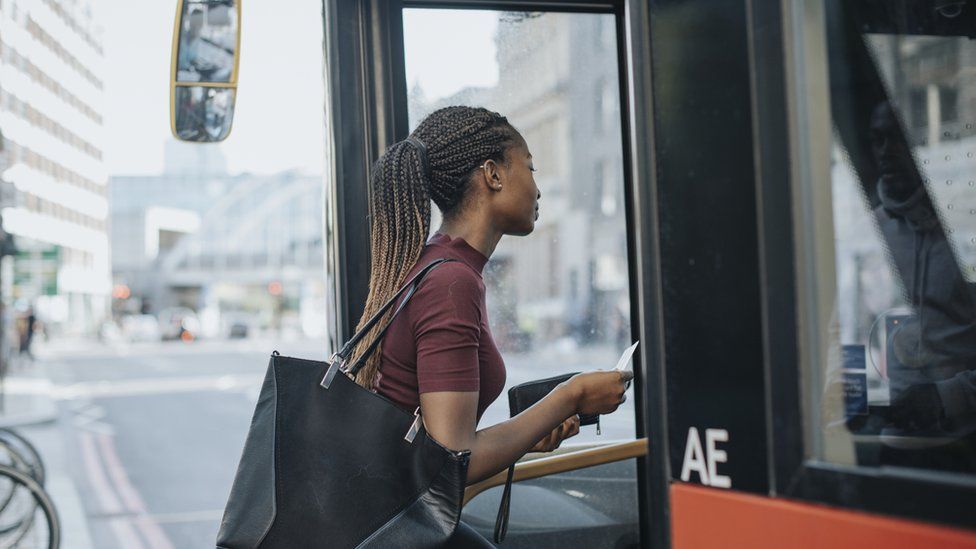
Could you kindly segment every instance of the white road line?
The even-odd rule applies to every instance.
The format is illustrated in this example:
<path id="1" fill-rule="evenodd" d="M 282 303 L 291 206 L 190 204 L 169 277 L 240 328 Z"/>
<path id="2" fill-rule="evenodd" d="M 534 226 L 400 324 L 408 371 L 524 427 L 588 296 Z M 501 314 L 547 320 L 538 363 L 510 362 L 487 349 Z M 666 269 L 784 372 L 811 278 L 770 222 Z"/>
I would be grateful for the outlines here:
<path id="1" fill-rule="evenodd" d="M 9 394 L 48 394 L 52 391 L 53 385 L 49 379 L 32 377 L 10 376 L 3 381 L 4 391 Z"/>
<path id="2" fill-rule="evenodd" d="M 76 406 L 73 411 L 74 415 L 70 419 L 71 423 L 79 430 L 87 430 L 93 432 L 111 435 L 115 432 L 113 427 L 110 424 L 100 421 L 107 415 L 103 407 L 92 404 L 89 400 L 84 400 L 82 406 Z"/>
<path id="3" fill-rule="evenodd" d="M 203 522 L 218 522 L 223 518 L 224 509 L 213 509 L 211 510 L 205 510 L 181 512 L 165 513 L 153 514 L 149 515 L 153 520 L 160 524 L 171 523 Z"/>
<path id="4" fill-rule="evenodd" d="M 256 386 L 260 387 L 265 374 L 243 374 L 237 375 L 193 376 L 189 377 L 162 377 L 107 381 L 82 382 L 53 388 L 52 393 L 55 399 L 68 400 L 83 398 L 98 398 L 163 394 L 205 391 L 246 391 Z"/>

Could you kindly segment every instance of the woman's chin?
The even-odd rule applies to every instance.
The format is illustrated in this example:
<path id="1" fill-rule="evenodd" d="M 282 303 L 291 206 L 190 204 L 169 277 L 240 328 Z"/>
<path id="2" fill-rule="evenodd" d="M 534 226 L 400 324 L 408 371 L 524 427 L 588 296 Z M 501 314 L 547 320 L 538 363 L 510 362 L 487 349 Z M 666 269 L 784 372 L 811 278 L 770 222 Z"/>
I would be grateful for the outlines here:
<path id="1" fill-rule="evenodd" d="M 535 225 L 535 221 L 529 223 L 526 227 L 522 227 L 515 231 L 508 233 L 514 236 L 526 236 L 530 234 L 534 231 Z"/>

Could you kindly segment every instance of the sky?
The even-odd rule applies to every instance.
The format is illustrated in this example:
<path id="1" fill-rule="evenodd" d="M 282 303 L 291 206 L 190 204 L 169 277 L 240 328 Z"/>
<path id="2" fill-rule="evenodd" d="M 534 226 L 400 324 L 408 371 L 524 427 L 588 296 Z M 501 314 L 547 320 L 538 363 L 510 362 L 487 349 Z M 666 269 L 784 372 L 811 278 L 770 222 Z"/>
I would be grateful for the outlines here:
<path id="1" fill-rule="evenodd" d="M 321 173 L 325 158 L 324 101 L 321 0 L 291 0 L 287 2 L 243 1 L 241 56 L 235 117 L 232 133 L 223 143 L 215 145 L 188 144 L 184 147 L 217 147 L 226 156 L 229 172 L 271 173 L 294 168 L 310 174 Z M 169 124 L 169 71 L 176 0 L 137 2 L 129 0 L 100 0 L 95 4 L 105 47 L 105 103 L 106 161 L 109 175 L 154 175 L 162 172 L 164 143 L 172 139 Z M 407 79 L 410 87 L 419 82 L 429 100 L 450 95 L 464 87 L 492 85 L 498 80 L 493 40 L 498 13 L 485 11 L 409 9 L 404 14 Z"/>
<path id="2" fill-rule="evenodd" d="M 325 152 L 324 135 L 321 1 L 317 0 L 288 0 L 288 3 L 261 1 L 243 1 L 241 56 L 237 103 L 233 129 L 227 140 L 218 145 L 185 144 L 186 147 L 219 147 L 226 156 L 229 172 L 272 173 L 288 169 L 298 169 L 307 173 L 322 173 Z M 176 0 L 158 1 L 100 0 L 95 4 L 96 16 L 102 25 L 105 54 L 105 120 L 107 169 L 110 175 L 158 174 L 162 171 L 164 142 L 171 139 L 169 120 L 169 73 Z"/>
<path id="3" fill-rule="evenodd" d="M 497 26 L 498 12 L 476 10 L 406 9 L 403 16 L 404 28 L 405 65 L 409 90 L 418 83 L 429 100 L 442 98 L 453 94 L 465 87 L 474 86 L 491 86 L 497 84 L 498 74 L 494 36 Z"/>

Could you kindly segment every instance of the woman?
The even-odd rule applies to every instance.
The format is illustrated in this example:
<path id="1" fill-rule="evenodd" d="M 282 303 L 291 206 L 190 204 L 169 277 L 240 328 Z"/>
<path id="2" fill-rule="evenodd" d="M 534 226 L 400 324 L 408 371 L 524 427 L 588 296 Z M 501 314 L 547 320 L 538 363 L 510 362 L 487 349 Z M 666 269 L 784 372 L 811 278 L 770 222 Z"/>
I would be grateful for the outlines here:
<path id="1" fill-rule="evenodd" d="M 452 106 L 441 109 L 426 117 L 407 140 L 392 145 L 374 165 L 372 182 L 371 273 L 369 292 L 359 330 L 408 278 L 435 259 L 445 257 L 456 259 L 432 270 L 391 325 L 378 352 L 369 356 L 356 381 L 412 412 L 419 406 L 428 434 L 449 449 L 471 449 L 467 480 L 471 485 L 507 468 L 529 451 L 551 451 L 579 431 L 578 413 L 612 413 L 625 399 L 625 382 L 633 375 L 613 370 L 582 373 L 561 385 L 539 403 L 510 420 L 478 431 L 477 424 L 488 405 L 498 397 L 505 383 L 505 366 L 491 335 L 486 310 L 482 269 L 503 235 L 525 236 L 533 231 L 541 195 L 534 180 L 532 158 L 525 141 L 505 117 L 482 108 Z M 462 523 L 452 539 L 453 546 L 491 546 L 486 540 Z M 443 224 L 428 242 L 431 199 L 443 213 Z M 352 363 L 365 351 L 365 344 L 354 350 Z M 363 342 L 373 342 L 385 320 Z"/>

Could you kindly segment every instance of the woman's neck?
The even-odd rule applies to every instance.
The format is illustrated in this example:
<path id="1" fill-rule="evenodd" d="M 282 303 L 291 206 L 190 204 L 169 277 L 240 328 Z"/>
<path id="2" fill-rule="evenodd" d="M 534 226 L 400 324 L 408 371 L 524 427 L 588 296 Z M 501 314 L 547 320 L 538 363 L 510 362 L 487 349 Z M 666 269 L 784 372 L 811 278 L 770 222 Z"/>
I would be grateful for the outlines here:
<path id="1" fill-rule="evenodd" d="M 437 230 L 438 233 L 444 234 L 452 238 L 462 238 L 472 247 L 482 253 L 486 257 L 490 258 L 502 235 L 493 231 L 487 230 L 469 223 L 453 223 L 444 221 Z"/>

